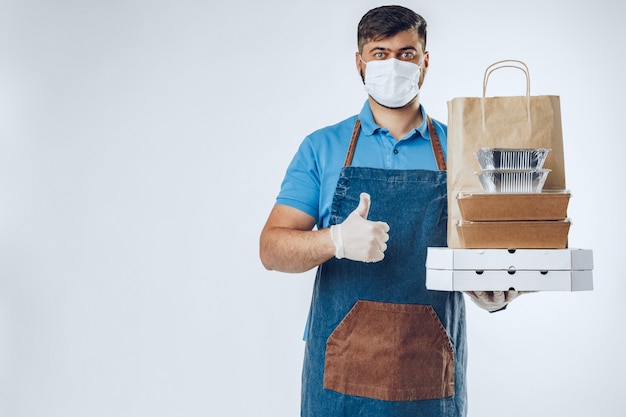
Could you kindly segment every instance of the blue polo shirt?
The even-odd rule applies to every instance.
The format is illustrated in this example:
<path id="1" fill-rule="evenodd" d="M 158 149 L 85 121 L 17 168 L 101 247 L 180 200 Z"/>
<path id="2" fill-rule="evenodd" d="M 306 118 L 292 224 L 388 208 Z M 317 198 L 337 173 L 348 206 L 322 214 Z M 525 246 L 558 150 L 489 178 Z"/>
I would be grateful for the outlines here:
<path id="1" fill-rule="evenodd" d="M 317 227 L 321 229 L 329 226 L 329 222 L 332 202 L 339 175 L 344 163 L 356 119 L 361 120 L 361 131 L 351 166 L 391 169 L 417 169 L 438 170 L 432 149 L 424 109 L 420 106 L 424 121 L 400 140 L 395 140 L 386 128 L 381 128 L 375 122 L 367 100 L 359 115 L 351 117 L 337 124 L 317 130 L 304 139 L 288 168 L 276 201 L 277 204 L 286 205 L 302 211 L 317 219 Z M 447 126 L 433 119 L 445 156 L 447 141 Z"/>

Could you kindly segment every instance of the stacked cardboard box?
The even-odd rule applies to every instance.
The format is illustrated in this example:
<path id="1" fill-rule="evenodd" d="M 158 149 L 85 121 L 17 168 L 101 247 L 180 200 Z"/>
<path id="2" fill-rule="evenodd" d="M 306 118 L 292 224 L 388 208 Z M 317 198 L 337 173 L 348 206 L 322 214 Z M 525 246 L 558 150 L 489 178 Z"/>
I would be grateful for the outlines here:
<path id="1" fill-rule="evenodd" d="M 456 226 L 460 241 L 463 248 L 496 248 L 513 249 L 536 248 L 551 249 L 566 248 L 570 224 L 567 214 L 567 209 L 570 197 L 569 191 L 549 192 L 520 194 L 510 193 L 480 193 L 462 192 L 458 194 L 457 199 L 462 219 Z"/>
<path id="2" fill-rule="evenodd" d="M 431 290 L 450 291 L 505 291 L 511 289 L 522 291 L 584 291 L 593 289 L 592 271 L 593 267 L 593 255 L 591 250 L 567 249 L 567 239 L 570 223 L 566 216 L 570 197 L 569 191 L 550 191 L 534 193 L 505 193 L 461 192 L 456 196 L 462 219 L 456 226 L 462 248 L 428 248 L 426 287 Z"/>

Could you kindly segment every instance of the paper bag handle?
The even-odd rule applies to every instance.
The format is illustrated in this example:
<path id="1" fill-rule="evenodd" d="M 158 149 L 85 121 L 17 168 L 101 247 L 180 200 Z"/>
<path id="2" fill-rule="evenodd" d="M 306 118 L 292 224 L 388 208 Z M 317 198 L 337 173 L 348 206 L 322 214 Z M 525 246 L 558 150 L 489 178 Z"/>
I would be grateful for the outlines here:
<path id="1" fill-rule="evenodd" d="M 523 61 L 508 59 L 495 62 L 487 67 L 484 74 L 483 85 L 483 93 L 481 102 L 482 116 L 482 122 L 483 132 L 486 128 L 485 114 L 484 107 L 484 100 L 486 96 L 486 91 L 489 77 L 495 70 L 503 68 L 515 68 L 521 70 L 526 75 L 526 86 L 527 116 L 529 128 L 531 124 L 530 101 L 530 79 L 529 70 L 527 66 Z"/>
<path id="2" fill-rule="evenodd" d="M 529 97 L 530 95 L 530 79 L 529 70 L 526 64 L 523 61 L 507 59 L 496 62 L 492 64 L 487 67 L 484 74 L 483 85 L 483 97 L 486 97 L 486 92 L 489 76 L 495 71 L 502 68 L 515 68 L 520 70 L 525 73 L 526 81 L 526 96 Z"/>

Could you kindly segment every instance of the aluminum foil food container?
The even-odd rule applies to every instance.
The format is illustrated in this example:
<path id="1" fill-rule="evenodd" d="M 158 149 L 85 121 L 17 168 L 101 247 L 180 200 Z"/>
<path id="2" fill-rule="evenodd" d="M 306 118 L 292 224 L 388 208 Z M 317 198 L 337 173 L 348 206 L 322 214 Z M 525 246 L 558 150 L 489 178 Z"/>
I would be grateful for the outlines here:
<path id="1" fill-rule="evenodd" d="M 491 170 L 495 169 L 504 170 L 516 170 L 541 169 L 551 149 L 547 148 L 519 149 L 515 148 L 481 148 L 475 154 L 476 157 L 482 170 Z"/>
<path id="2" fill-rule="evenodd" d="M 478 173 L 479 179 L 482 187 L 485 192 L 492 193 L 538 193 L 542 191 L 543 186 L 550 171 L 549 169 L 521 170 L 486 169 Z"/>

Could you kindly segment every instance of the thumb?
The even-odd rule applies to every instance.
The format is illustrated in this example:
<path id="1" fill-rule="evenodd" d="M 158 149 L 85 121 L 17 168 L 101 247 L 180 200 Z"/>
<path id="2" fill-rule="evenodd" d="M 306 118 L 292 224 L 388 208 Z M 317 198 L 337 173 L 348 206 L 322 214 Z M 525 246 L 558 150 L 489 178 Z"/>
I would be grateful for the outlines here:
<path id="1" fill-rule="evenodd" d="M 360 196 L 360 201 L 358 206 L 355 210 L 356 213 L 361 217 L 365 219 L 367 219 L 368 213 L 369 213 L 370 203 L 370 195 L 367 193 L 361 193 Z"/>

